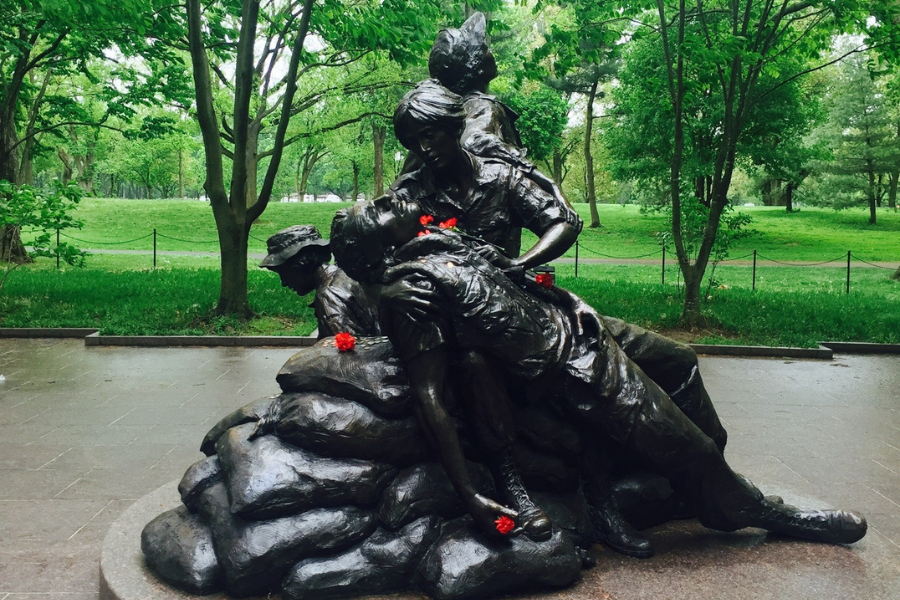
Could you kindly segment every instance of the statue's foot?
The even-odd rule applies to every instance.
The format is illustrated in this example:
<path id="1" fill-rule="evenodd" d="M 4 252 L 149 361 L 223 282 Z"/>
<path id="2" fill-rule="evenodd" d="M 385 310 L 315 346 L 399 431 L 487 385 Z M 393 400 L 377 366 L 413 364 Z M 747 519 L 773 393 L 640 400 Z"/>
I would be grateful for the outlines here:
<path id="1" fill-rule="evenodd" d="M 530 539 L 537 542 L 549 540 L 552 535 L 552 524 L 545 512 L 528 499 L 527 503 L 522 503 L 519 508 L 519 525 L 522 529 L 524 534 Z"/>
<path id="2" fill-rule="evenodd" d="M 791 536 L 825 543 L 848 544 L 858 541 L 867 533 L 867 520 L 860 514 L 848 511 L 834 510 L 803 510 L 787 505 L 768 503 L 760 526 L 771 531 Z"/>
<path id="3" fill-rule="evenodd" d="M 649 540 L 626 521 L 617 510 L 606 511 L 590 506 L 590 513 L 596 537 L 603 543 L 614 550 L 628 556 L 639 558 L 649 558 L 655 553 Z"/>

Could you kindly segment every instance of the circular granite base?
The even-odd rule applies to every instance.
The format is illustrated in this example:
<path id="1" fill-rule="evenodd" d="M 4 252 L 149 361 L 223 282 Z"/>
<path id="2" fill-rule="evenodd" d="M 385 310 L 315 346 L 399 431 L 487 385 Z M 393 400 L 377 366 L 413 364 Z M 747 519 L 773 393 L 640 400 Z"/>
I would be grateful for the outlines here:
<path id="1" fill-rule="evenodd" d="M 176 481 L 165 485 L 145 496 L 129 508 L 112 524 L 103 541 L 100 564 L 100 589 L 99 600 L 196 600 L 199 596 L 178 590 L 160 581 L 146 566 L 140 544 L 141 533 L 145 525 L 161 513 L 175 508 L 181 503 Z M 224 600 L 228 597 L 222 593 L 202 597 L 209 600 Z"/>

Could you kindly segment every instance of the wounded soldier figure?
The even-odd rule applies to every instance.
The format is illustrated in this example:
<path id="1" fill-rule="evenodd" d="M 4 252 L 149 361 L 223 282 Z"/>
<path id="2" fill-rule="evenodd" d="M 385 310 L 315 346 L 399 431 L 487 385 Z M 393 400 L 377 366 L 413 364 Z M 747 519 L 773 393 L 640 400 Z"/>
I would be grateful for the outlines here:
<path id="1" fill-rule="evenodd" d="M 447 412 L 446 384 L 456 357 L 474 351 L 505 379 L 528 392 L 515 402 L 549 405 L 585 436 L 616 447 L 617 452 L 639 459 L 669 481 L 682 503 L 707 526 L 727 532 L 750 526 L 827 543 L 854 543 L 866 534 L 866 520 L 855 512 L 802 510 L 765 498 L 748 480 L 732 471 L 708 428 L 691 417 L 621 349 L 601 316 L 574 295 L 557 288 L 546 289 L 509 269 L 509 259 L 470 235 L 423 226 L 432 205 L 450 200 L 461 205 L 484 194 L 485 187 L 509 185 L 510 196 L 529 185 L 512 166 L 490 166 L 500 176 L 484 182 L 483 160 L 461 149 L 458 142 L 459 107 L 453 107 L 455 94 L 433 87 L 409 92 L 394 117 L 406 130 L 397 136 L 426 162 L 417 179 L 416 191 L 359 204 L 339 213 L 332 226 L 331 248 L 338 265 L 377 299 L 382 291 L 401 285 L 417 289 L 435 310 L 418 310 L 390 294 L 383 295 L 379 309 L 383 329 L 406 364 L 416 413 L 452 481 L 476 523 L 488 534 L 500 515 L 518 516 L 518 512 L 478 493 L 468 474 L 458 434 Z M 416 102 L 435 106 L 435 100 L 450 116 L 442 121 L 439 115 L 417 120 Z M 529 222 L 512 208 L 508 218 Z M 579 465 L 583 471 L 592 469 L 588 456 Z M 420 194 L 429 206 L 427 212 L 417 200 Z"/>

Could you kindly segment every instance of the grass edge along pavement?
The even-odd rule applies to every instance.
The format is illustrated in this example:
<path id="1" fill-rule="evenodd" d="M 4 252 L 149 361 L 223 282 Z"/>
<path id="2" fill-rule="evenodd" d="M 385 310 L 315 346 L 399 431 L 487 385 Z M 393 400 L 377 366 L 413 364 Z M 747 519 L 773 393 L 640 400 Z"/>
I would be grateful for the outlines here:
<path id="1" fill-rule="evenodd" d="M 318 340 L 313 336 L 101 336 L 96 329 L 62 328 L 0 328 L 0 339 L 73 339 L 82 338 L 86 346 L 165 348 L 178 347 L 235 347 L 292 348 L 313 346 Z M 817 348 L 690 344 L 698 354 L 740 357 L 818 359 L 831 360 L 835 352 L 846 354 L 900 354 L 900 344 L 883 344 L 822 341 Z"/>

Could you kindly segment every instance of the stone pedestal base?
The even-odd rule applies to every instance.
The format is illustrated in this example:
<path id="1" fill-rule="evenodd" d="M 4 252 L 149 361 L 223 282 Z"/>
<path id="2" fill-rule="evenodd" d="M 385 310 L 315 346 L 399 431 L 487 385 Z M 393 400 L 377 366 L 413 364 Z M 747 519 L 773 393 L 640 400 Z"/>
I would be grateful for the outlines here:
<path id="1" fill-rule="evenodd" d="M 163 512 L 175 508 L 181 503 L 177 488 L 177 482 L 171 482 L 145 496 L 124 512 L 111 526 L 103 541 L 100 565 L 100 600 L 195 600 L 201 597 L 177 590 L 160 581 L 146 566 L 141 548 L 141 533 L 146 524 Z M 227 596 L 222 593 L 202 597 L 206 600 L 227 600 Z"/>

